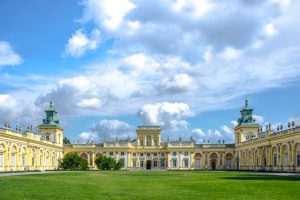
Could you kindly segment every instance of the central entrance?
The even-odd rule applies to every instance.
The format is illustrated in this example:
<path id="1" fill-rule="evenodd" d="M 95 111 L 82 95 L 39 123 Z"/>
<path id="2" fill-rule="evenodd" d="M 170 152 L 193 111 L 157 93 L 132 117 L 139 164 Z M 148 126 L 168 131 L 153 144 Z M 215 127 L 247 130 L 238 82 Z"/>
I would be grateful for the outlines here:
<path id="1" fill-rule="evenodd" d="M 147 160 L 146 164 L 146 168 L 147 170 L 151 170 L 151 160 Z"/>

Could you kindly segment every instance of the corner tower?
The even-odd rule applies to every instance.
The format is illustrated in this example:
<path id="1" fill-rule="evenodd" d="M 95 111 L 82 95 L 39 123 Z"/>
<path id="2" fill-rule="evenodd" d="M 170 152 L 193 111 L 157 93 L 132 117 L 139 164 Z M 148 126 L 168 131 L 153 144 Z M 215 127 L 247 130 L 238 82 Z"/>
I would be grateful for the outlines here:
<path id="1" fill-rule="evenodd" d="M 246 140 L 256 138 L 259 130 L 259 124 L 256 123 L 254 118 L 253 117 L 252 112 L 253 114 L 253 109 L 249 107 L 248 102 L 248 101 L 246 98 L 244 107 L 241 109 L 240 113 L 241 115 L 239 119 L 238 117 L 238 125 L 234 128 L 235 138 L 235 144 L 239 144 L 241 142 L 245 142 Z"/>
<path id="2" fill-rule="evenodd" d="M 59 126 L 60 122 L 57 117 L 57 113 L 59 113 L 54 109 L 52 101 L 50 101 L 50 105 L 48 109 L 45 110 L 46 118 L 43 119 L 43 123 L 42 124 L 38 126 L 39 132 L 43 137 L 46 141 L 49 141 L 54 143 L 59 146 L 63 146 L 63 128 Z"/>

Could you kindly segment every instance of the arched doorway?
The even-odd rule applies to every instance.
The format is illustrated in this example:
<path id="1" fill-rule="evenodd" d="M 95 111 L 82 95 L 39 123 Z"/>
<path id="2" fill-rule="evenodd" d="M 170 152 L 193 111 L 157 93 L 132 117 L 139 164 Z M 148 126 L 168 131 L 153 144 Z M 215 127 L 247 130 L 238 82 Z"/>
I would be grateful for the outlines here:
<path id="1" fill-rule="evenodd" d="M 201 159 L 202 155 L 200 153 L 196 153 L 194 157 L 195 161 L 195 169 L 200 169 L 201 167 Z"/>
<path id="2" fill-rule="evenodd" d="M 232 167 L 232 161 L 233 155 L 231 153 L 227 153 L 225 157 L 226 161 L 226 169 L 231 169 Z"/>
<path id="3" fill-rule="evenodd" d="M 210 165 L 212 170 L 215 170 L 217 167 L 217 159 L 218 157 L 216 153 L 212 153 L 210 156 Z"/>

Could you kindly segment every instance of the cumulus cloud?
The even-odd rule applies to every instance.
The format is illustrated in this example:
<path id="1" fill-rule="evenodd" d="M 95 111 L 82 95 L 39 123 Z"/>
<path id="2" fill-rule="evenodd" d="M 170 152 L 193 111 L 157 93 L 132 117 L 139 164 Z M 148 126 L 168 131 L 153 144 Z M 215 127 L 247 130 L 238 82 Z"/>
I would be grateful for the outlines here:
<path id="1" fill-rule="evenodd" d="M 99 25 L 99 26 L 104 27 L 109 30 L 114 30 L 118 28 L 123 22 L 125 16 L 128 12 L 136 7 L 131 1 L 127 0 L 104 0 L 100 1 L 94 0 L 85 0 L 81 3 L 84 5 L 84 12 L 81 21 L 93 21 Z"/>
<path id="2" fill-rule="evenodd" d="M 92 82 L 85 77 L 84 76 L 75 77 L 73 78 L 60 80 L 58 84 L 53 87 L 50 92 L 44 93 L 39 96 L 36 101 L 36 105 L 40 106 L 45 104 L 51 100 L 55 102 L 57 106 L 57 108 L 61 113 L 66 114 L 74 114 L 83 113 L 88 110 L 91 113 L 98 110 L 102 109 L 106 106 L 112 101 L 117 99 L 106 89 L 100 87 L 94 82 Z"/>
<path id="3" fill-rule="evenodd" d="M 168 78 L 164 78 L 158 82 L 157 87 L 156 87 L 159 92 L 163 94 L 167 94 L 169 93 L 173 94 L 186 92 L 195 89 L 195 85 L 193 82 L 192 78 L 187 74 L 178 74 L 173 77 Z"/>
<path id="4" fill-rule="evenodd" d="M 21 56 L 17 53 L 16 53 L 12 47 L 9 42 L 5 41 L 0 41 L 0 66 L 7 65 L 17 65 L 21 63 L 22 61 L 22 60 Z"/>
<path id="5" fill-rule="evenodd" d="M 139 118 L 141 119 L 144 125 L 156 125 L 160 126 L 167 132 L 173 132 L 174 134 L 179 131 L 183 131 L 187 129 L 189 124 L 185 119 L 193 115 L 188 105 L 184 103 L 176 103 L 162 102 L 164 103 L 148 104 L 144 105 L 140 110 L 138 113 Z"/>
<path id="6" fill-rule="evenodd" d="M 64 55 L 70 55 L 75 57 L 79 57 L 83 55 L 87 50 L 92 50 L 97 49 L 99 45 L 101 40 L 100 35 L 100 31 L 97 29 L 92 30 L 90 37 L 87 37 L 83 31 L 84 30 L 80 29 L 76 31 L 68 41 L 68 42 L 65 47 L 65 50 Z"/>
<path id="7" fill-rule="evenodd" d="M 128 137 L 132 137 L 131 138 L 135 136 L 134 132 L 135 128 L 131 126 L 125 122 L 117 120 L 111 120 L 103 119 L 91 125 L 89 131 L 80 133 L 79 137 L 84 140 L 98 140 L 103 141 L 104 139 L 107 140 L 113 140 L 117 138 L 120 139 L 127 139 Z"/>
<path id="8" fill-rule="evenodd" d="M 42 119 L 41 120 L 42 113 L 41 109 L 37 108 L 30 103 L 25 102 L 24 100 L 18 99 L 13 96 L 9 94 L 0 94 L 0 120 L 1 126 L 5 123 L 11 123 L 13 127 L 14 126 L 17 126 L 22 127 L 23 130 L 26 130 L 27 126 L 31 125 L 36 126 L 41 123 Z"/>

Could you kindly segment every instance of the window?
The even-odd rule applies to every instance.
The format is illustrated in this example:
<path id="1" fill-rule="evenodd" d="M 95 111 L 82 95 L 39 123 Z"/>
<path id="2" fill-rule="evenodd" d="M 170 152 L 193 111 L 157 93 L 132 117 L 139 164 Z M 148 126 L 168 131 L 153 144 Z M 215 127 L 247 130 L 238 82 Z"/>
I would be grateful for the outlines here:
<path id="1" fill-rule="evenodd" d="M 300 152 L 297 152 L 297 158 L 296 156 L 297 164 L 296 162 L 297 167 L 300 167 Z"/>
<path id="2" fill-rule="evenodd" d="M 184 167 L 189 167 L 189 159 L 184 159 Z"/>
<path id="3" fill-rule="evenodd" d="M 158 142 L 157 139 L 154 139 L 154 146 L 158 146 Z"/>
<path id="4" fill-rule="evenodd" d="M 284 166 L 288 167 L 286 166 L 290 165 L 288 163 L 288 153 L 285 153 L 284 156 Z"/>
<path id="5" fill-rule="evenodd" d="M 151 136 L 149 135 L 147 135 L 146 140 L 146 144 L 147 146 L 151 146 Z"/>
<path id="6" fill-rule="evenodd" d="M 273 158 L 273 165 L 276 166 L 277 166 L 277 155 L 275 154 Z"/>
<path id="7" fill-rule="evenodd" d="M 150 153 L 147 153 L 147 156 L 150 156 Z"/>
<path id="8" fill-rule="evenodd" d="M 173 159 L 172 161 L 173 167 L 177 167 L 177 159 Z"/>
<path id="9" fill-rule="evenodd" d="M 165 153 L 161 153 L 161 156 L 164 157 L 165 155 Z"/>
<path id="10" fill-rule="evenodd" d="M 112 156 L 113 156 L 113 152 L 110 152 L 109 155 Z"/>
<path id="11" fill-rule="evenodd" d="M 0 153 L 0 167 L 3 167 L 4 164 L 3 159 L 4 161 L 3 157 L 3 153 Z"/>
<path id="12" fill-rule="evenodd" d="M 177 152 L 173 152 L 173 156 L 176 156 L 177 154 Z"/>
<path id="13" fill-rule="evenodd" d="M 12 154 L 11 159 L 11 165 L 14 166 L 16 165 L 16 154 Z"/>
<path id="14" fill-rule="evenodd" d="M 154 167 L 155 167 L 159 166 L 157 164 L 157 160 L 154 160 Z"/>
<path id="15" fill-rule="evenodd" d="M 154 157 L 157 157 L 157 153 L 154 153 Z"/>
<path id="16" fill-rule="evenodd" d="M 136 157 L 136 153 L 133 153 L 133 156 Z"/>
<path id="17" fill-rule="evenodd" d="M 26 165 L 25 160 L 25 154 L 23 154 L 22 157 L 22 166 L 25 166 Z"/>
<path id="18" fill-rule="evenodd" d="M 144 146 L 144 142 L 143 139 L 140 139 L 140 146 Z"/>
<path id="19" fill-rule="evenodd" d="M 144 167 L 144 161 L 140 161 L 140 167 Z"/>
<path id="20" fill-rule="evenodd" d="M 43 158 L 44 157 L 40 156 L 40 166 L 43 166 Z"/>
<path id="21" fill-rule="evenodd" d="M 184 152 L 184 156 L 188 156 L 190 154 L 188 152 Z"/>
<path id="22" fill-rule="evenodd" d="M 140 153 L 140 156 L 143 156 L 143 153 Z"/>
<path id="23" fill-rule="evenodd" d="M 124 156 L 126 154 L 123 152 L 121 152 L 121 156 Z"/>
<path id="24" fill-rule="evenodd" d="M 165 159 L 161 159 L 160 165 L 163 169 L 165 166 Z"/>
<path id="25" fill-rule="evenodd" d="M 53 156 L 52 158 L 52 167 L 56 166 L 55 165 L 55 161 Z"/>
<path id="26" fill-rule="evenodd" d="M 119 159 L 119 161 L 121 164 L 121 168 L 124 168 L 125 160 L 126 159 L 123 158 Z"/>
<path id="27" fill-rule="evenodd" d="M 136 167 L 136 160 L 133 160 L 133 167 Z"/>

